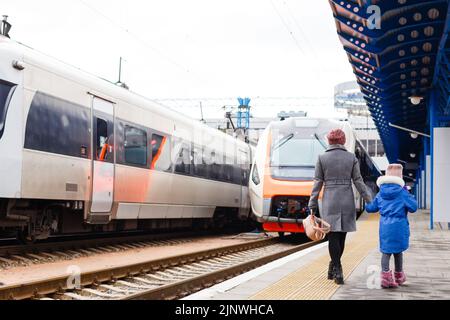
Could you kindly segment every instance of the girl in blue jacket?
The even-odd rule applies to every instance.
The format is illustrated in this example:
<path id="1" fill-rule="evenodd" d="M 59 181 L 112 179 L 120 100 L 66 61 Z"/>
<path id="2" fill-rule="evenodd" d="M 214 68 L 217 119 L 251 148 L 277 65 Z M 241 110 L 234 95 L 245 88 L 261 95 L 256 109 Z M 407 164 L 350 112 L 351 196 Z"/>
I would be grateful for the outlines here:
<path id="1" fill-rule="evenodd" d="M 417 211 L 417 202 L 409 192 L 404 188 L 405 184 L 403 177 L 403 167 L 399 164 L 390 164 L 387 169 L 385 176 L 380 177 L 377 181 L 380 191 L 375 198 L 374 201 L 366 206 L 367 212 L 372 213 L 379 211 L 381 215 L 379 229 L 379 234 L 380 250 L 382 254 L 382 261 L 381 286 L 384 288 L 394 288 L 402 284 L 406 281 L 406 277 L 403 271 L 403 251 L 407 250 L 409 246 L 409 235 L 410 237 L 409 223 L 407 217 L 408 212 L 412 213 Z M 390 268 L 390 258 L 392 254 L 394 254 L 395 268 L 394 276 Z"/>

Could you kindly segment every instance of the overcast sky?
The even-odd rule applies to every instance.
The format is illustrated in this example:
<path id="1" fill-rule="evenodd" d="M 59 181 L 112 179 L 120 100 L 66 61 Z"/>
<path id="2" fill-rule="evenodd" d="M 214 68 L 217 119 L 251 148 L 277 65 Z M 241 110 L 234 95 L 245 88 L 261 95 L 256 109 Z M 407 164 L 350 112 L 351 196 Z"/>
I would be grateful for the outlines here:
<path id="1" fill-rule="evenodd" d="M 10 34 L 13 39 L 108 80 L 116 81 L 118 77 L 118 63 L 120 55 L 124 58 L 123 79 L 132 90 L 151 98 L 163 99 L 188 98 L 218 98 L 243 96 L 254 97 L 332 97 L 334 86 L 341 82 L 355 80 L 351 68 L 338 39 L 331 10 L 327 0 L 142 0 L 118 1 L 114 0 L 1 0 L 0 14 L 8 14 L 13 27 Z M 328 114 L 333 110 L 329 104 L 322 108 L 312 105 L 312 113 Z M 258 110 L 266 115 L 270 110 Z"/>

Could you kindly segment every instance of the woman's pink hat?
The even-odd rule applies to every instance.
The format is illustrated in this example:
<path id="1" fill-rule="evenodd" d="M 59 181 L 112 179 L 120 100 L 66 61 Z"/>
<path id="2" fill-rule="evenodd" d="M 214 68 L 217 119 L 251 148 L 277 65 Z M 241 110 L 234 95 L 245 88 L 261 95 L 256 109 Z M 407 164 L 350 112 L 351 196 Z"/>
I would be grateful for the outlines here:
<path id="1" fill-rule="evenodd" d="M 386 176 L 395 176 L 403 179 L 403 166 L 400 164 L 391 164 L 387 167 L 386 172 Z"/>
<path id="2" fill-rule="evenodd" d="M 327 137 L 329 144 L 330 145 L 334 145 L 338 144 L 341 145 L 345 145 L 346 141 L 346 137 L 344 132 L 340 129 L 336 129 L 331 131 L 330 131 Z"/>

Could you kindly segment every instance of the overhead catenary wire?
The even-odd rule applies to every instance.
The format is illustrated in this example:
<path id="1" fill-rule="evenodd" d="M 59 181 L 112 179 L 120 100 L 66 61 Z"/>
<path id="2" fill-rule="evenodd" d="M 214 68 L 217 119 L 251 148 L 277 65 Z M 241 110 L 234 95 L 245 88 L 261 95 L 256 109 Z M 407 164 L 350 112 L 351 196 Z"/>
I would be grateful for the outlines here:
<path id="1" fill-rule="evenodd" d="M 308 52 L 309 52 L 312 59 L 316 61 L 315 65 L 317 66 L 317 73 L 315 74 L 316 78 L 320 79 L 324 77 L 323 73 L 321 60 L 320 62 L 319 59 L 319 55 L 317 51 L 314 47 L 306 34 L 297 19 L 292 12 L 294 12 L 293 11 L 287 1 L 288 0 L 280 0 L 278 1 L 282 1 L 286 8 L 289 15 L 289 16 L 295 25 L 298 30 L 300 35 L 304 41 L 303 42 L 308 48 Z"/>
<path id="2" fill-rule="evenodd" d="M 273 0 L 270 0 L 270 2 L 275 12 L 279 18 L 286 29 L 290 36 L 293 40 L 296 46 L 302 54 L 306 54 L 302 47 L 301 46 L 294 33 L 289 26 L 289 25 L 281 14 L 277 7 L 276 6 Z"/>
<path id="3" fill-rule="evenodd" d="M 274 107 L 294 108 L 303 107 L 307 108 L 333 104 L 333 97 L 329 96 L 315 97 L 261 97 L 259 96 L 252 99 L 252 106 L 262 109 L 270 109 Z M 158 102 L 170 107 L 177 109 L 198 108 L 198 103 L 202 101 L 202 107 L 209 110 L 213 109 L 220 110 L 224 108 L 224 106 L 230 107 L 234 106 L 237 107 L 237 103 L 236 98 L 231 97 L 215 98 L 204 98 L 164 98 L 154 99 Z"/>
<path id="4" fill-rule="evenodd" d="M 301 96 L 293 97 L 295 96 L 289 97 L 290 96 L 284 97 L 276 97 L 272 96 L 265 97 L 257 96 L 252 98 L 252 102 L 259 100 L 277 100 L 275 101 L 284 100 L 315 100 L 334 99 L 334 96 Z M 236 97 L 196 97 L 194 98 L 155 98 L 155 100 L 162 101 L 192 101 L 198 103 L 198 101 L 227 101 L 231 100 L 236 101 Z"/>
<path id="5" fill-rule="evenodd" d="M 317 56 L 317 53 L 314 47 L 311 43 L 307 35 L 304 31 L 300 24 L 301 23 L 298 23 L 297 19 L 293 14 L 291 8 L 287 2 L 286 0 L 283 0 L 283 4 L 285 5 L 288 10 L 287 11 L 292 20 L 299 31 L 302 37 L 305 41 L 311 51 L 311 53 L 315 56 Z"/>
<path id="6" fill-rule="evenodd" d="M 168 62 L 189 75 L 196 78 L 202 82 L 207 82 L 197 75 L 191 70 L 172 58 L 171 57 L 148 41 L 148 39 L 143 38 L 131 30 L 125 25 L 116 19 L 112 18 L 93 5 L 91 1 L 83 0 L 73 0 L 78 2 L 96 15 L 100 17 L 108 23 L 124 33 L 126 35 L 134 40 L 142 46 L 156 53 Z M 302 48 L 306 41 L 299 41 L 297 34 L 300 36 L 299 32 L 295 32 L 292 21 L 294 21 L 299 31 L 303 32 L 300 25 L 296 21 L 294 16 L 289 12 L 292 18 L 287 20 L 288 17 L 284 16 L 277 6 L 275 5 L 274 0 L 270 0 L 275 12 L 288 32 L 295 44 L 297 49 L 305 56 L 307 48 Z M 199 101 L 204 101 L 204 99 L 194 98 L 197 108 Z M 162 102 L 166 99 L 152 98 L 157 101 Z M 182 104 L 179 100 L 176 104 L 181 106 Z M 235 97 L 229 99 L 235 100 Z M 287 4 L 285 3 L 286 7 L 289 8 Z M 321 73 L 319 69 L 317 73 Z M 318 100 L 322 98 L 314 98 Z M 206 103 L 204 107 L 208 107 Z M 314 49 L 308 51 L 312 52 Z M 314 99 L 313 97 L 308 99 Z"/>
<path id="7" fill-rule="evenodd" d="M 308 101 L 316 103 L 326 100 L 333 101 L 333 96 L 311 97 L 258 97 L 260 96 L 252 98 L 252 104 L 258 104 L 263 103 L 267 105 L 273 104 L 274 105 L 278 105 L 282 103 L 286 105 L 291 105 L 298 104 L 298 102 L 304 102 Z M 181 105 L 198 105 L 199 100 L 200 101 L 206 104 L 204 105 L 212 104 L 216 104 L 233 105 L 234 102 L 236 102 L 236 98 L 232 97 L 216 98 L 208 98 L 204 97 L 202 98 L 155 98 L 154 101 L 174 103 Z"/>
<path id="8" fill-rule="evenodd" d="M 152 45 L 132 31 L 118 23 L 113 19 L 106 15 L 102 12 L 90 4 L 83 0 L 75 0 L 77 1 L 90 10 L 101 17 L 115 27 L 119 29 L 123 32 L 128 35 L 143 46 L 152 51 L 156 53 L 168 62 L 182 71 L 195 77 L 199 80 L 203 81 L 188 68 L 184 66 L 163 52 L 159 49 Z"/>

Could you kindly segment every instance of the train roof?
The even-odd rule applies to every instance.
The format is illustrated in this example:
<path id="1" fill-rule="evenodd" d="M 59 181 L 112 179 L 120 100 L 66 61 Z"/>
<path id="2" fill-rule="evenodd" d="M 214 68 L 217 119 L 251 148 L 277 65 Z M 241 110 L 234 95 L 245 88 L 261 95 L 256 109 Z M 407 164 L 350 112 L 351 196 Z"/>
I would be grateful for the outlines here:
<path id="1" fill-rule="evenodd" d="M 320 129 L 326 130 L 330 130 L 334 128 L 347 128 L 352 130 L 351 126 L 349 122 L 336 119 L 322 118 L 298 117 L 292 117 L 282 121 L 274 121 L 269 124 L 271 129 L 278 129 L 284 131 L 286 130 L 301 129 L 321 130 Z"/>
<path id="2" fill-rule="evenodd" d="M 182 123 L 187 126 L 191 126 L 200 128 L 226 140 L 233 141 L 243 145 L 249 145 L 248 144 L 229 135 L 212 128 L 180 112 L 142 95 L 127 89 L 120 87 L 108 80 L 99 77 L 81 69 L 39 51 L 21 43 L 0 35 L 0 50 L 7 50 L 15 53 L 27 63 L 39 68 L 45 67 L 47 70 L 84 86 L 92 88 L 99 93 L 106 95 L 113 100 L 126 102 L 140 108 L 150 110 L 162 116 L 166 116 L 170 115 L 174 120 Z"/>

